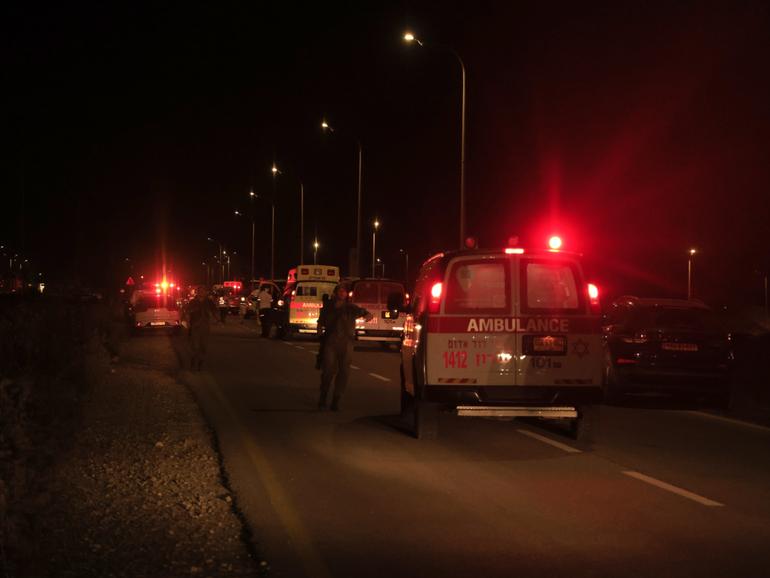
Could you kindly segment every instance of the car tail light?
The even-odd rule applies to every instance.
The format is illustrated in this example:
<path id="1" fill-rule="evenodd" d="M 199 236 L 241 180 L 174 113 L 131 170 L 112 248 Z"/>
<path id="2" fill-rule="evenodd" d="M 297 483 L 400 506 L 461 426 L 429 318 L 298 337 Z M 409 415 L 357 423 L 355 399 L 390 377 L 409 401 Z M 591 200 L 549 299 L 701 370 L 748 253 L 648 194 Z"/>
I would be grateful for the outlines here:
<path id="1" fill-rule="evenodd" d="M 435 313 L 439 311 L 441 298 L 443 289 L 443 285 L 442 282 L 437 282 L 432 285 L 430 293 L 429 311 Z"/>

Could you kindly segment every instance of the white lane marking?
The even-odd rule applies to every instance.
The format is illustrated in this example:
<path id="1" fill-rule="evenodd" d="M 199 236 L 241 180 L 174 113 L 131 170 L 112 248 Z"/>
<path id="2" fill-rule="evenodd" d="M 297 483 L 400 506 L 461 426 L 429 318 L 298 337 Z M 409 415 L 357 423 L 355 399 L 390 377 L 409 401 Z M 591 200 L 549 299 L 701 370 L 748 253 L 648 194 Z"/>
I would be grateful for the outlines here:
<path id="1" fill-rule="evenodd" d="M 622 471 L 623 474 L 636 479 L 694 501 L 706 506 L 713 507 L 721 507 L 725 505 L 718 502 L 673 485 L 667 483 L 657 479 L 635 471 Z"/>
<path id="2" fill-rule="evenodd" d="M 759 430 L 764 431 L 770 431 L 770 427 L 741 420 L 736 418 L 732 418 L 700 411 L 689 411 L 688 413 L 705 417 L 714 420 Z"/>
<path id="3" fill-rule="evenodd" d="M 582 451 L 578 449 L 557 441 L 528 430 L 522 429 L 518 429 L 517 431 L 522 434 L 557 448 L 568 453 L 582 453 Z"/>
<path id="4" fill-rule="evenodd" d="M 286 341 L 285 341 L 280 342 L 288 346 L 292 346 L 294 345 Z"/>
<path id="5" fill-rule="evenodd" d="M 370 372 L 369 375 L 373 377 L 382 381 L 390 381 L 390 379 L 386 377 L 380 375 L 376 373 Z"/>
<path id="6" fill-rule="evenodd" d="M 359 370 L 361 368 L 359 367 L 351 364 L 350 367 L 353 369 Z"/>

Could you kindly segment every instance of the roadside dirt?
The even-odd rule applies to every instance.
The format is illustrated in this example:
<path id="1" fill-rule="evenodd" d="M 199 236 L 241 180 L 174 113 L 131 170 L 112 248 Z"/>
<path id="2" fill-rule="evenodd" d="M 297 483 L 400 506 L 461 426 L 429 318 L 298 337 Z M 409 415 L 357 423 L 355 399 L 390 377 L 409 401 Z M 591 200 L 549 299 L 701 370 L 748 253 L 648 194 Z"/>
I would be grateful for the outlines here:
<path id="1" fill-rule="evenodd" d="M 17 561 L 8 576 L 98 577 L 255 576 L 267 574 L 267 569 L 249 550 L 246 532 L 222 476 L 214 439 L 189 391 L 172 376 L 178 365 L 168 336 L 145 336 L 123 341 L 120 361 L 111 364 L 108 355 L 99 348 L 89 356 L 88 371 L 92 387 L 84 403 L 82 428 L 76 435 L 74 448 L 54 465 L 48 490 L 34 506 L 38 540 L 31 548 L 29 560 Z"/>

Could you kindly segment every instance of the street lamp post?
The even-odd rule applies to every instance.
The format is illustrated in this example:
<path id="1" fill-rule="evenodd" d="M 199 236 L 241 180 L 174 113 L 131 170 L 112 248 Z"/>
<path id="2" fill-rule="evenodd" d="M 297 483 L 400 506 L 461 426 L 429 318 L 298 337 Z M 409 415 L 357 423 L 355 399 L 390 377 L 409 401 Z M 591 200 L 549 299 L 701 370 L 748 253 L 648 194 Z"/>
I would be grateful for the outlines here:
<path id="1" fill-rule="evenodd" d="M 452 54 L 457 60 L 460 66 L 461 72 L 461 109 L 460 170 L 459 231 L 459 247 L 463 249 L 465 241 L 466 218 L 465 211 L 465 190 L 466 124 L 466 70 L 465 63 L 457 52 L 449 46 L 430 44 L 429 46 L 444 50 Z M 403 40 L 408 43 L 415 43 L 422 47 L 426 44 L 410 32 L 407 31 L 403 36 Z"/>
<path id="2" fill-rule="evenodd" d="M 300 237 L 300 263 L 304 263 L 304 184 L 301 178 L 295 175 L 300 186 Z M 271 170 L 274 176 L 276 176 L 283 173 L 283 171 L 279 170 L 274 162 Z"/>
<path id="3" fill-rule="evenodd" d="M 694 295 L 693 280 L 693 260 L 694 256 L 698 251 L 692 247 L 689 251 L 688 262 L 688 272 L 687 295 L 687 300 L 692 299 Z"/>
<path id="4" fill-rule="evenodd" d="M 251 264 L 250 283 L 255 280 L 255 217 L 254 202 L 256 195 L 253 189 L 249 193 L 250 200 L 251 234 Z"/>
<path id="5" fill-rule="evenodd" d="M 361 140 L 355 137 L 357 148 L 357 200 L 356 223 L 356 242 L 355 271 L 352 272 L 354 277 L 360 275 L 361 265 L 362 224 L 362 160 L 363 154 Z M 323 119 L 320 127 L 325 131 L 335 132 L 334 128 L 329 125 L 327 121 Z"/>
<path id="6" fill-rule="evenodd" d="M 376 218 L 373 224 L 372 245 L 372 277 L 376 277 L 376 235 L 380 225 L 380 223 Z"/>
<path id="7" fill-rule="evenodd" d="M 264 197 L 257 194 L 254 195 L 254 199 L 264 200 L 270 204 L 271 208 L 271 234 L 270 267 L 270 279 L 274 280 L 275 244 L 275 188 L 274 190 L 273 199 L 269 201 Z"/>
<path id="8" fill-rule="evenodd" d="M 313 252 L 313 265 L 317 264 L 317 252 L 320 246 L 318 241 L 317 238 L 314 240 L 313 247 L 314 251 Z"/>
<path id="9" fill-rule="evenodd" d="M 224 277 L 223 252 L 223 246 L 221 242 L 214 239 L 210 237 L 207 237 L 207 240 L 218 245 L 218 251 L 219 249 L 218 255 L 219 255 L 218 259 L 220 264 L 222 264 L 222 277 L 221 281 L 224 282 Z"/>

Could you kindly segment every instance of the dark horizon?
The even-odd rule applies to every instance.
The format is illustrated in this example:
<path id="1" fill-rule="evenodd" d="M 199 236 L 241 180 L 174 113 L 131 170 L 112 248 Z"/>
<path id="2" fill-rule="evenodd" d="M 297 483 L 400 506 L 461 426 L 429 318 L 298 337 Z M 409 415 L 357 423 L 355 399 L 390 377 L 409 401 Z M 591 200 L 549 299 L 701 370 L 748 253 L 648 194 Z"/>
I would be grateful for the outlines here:
<path id="1" fill-rule="evenodd" d="M 368 271 L 372 219 L 379 216 L 378 252 L 393 277 L 401 276 L 400 248 L 409 250 L 411 274 L 427 254 L 458 246 L 459 67 L 448 52 L 404 45 L 400 35 L 409 27 L 427 41 L 448 45 L 462 55 L 468 69 L 467 230 L 485 246 L 503 246 L 511 235 L 519 235 L 524 245 L 537 246 L 552 232 L 562 233 L 569 248 L 585 253 L 606 293 L 684 294 L 688 248 L 698 247 L 696 282 L 704 297 L 720 302 L 761 299 L 761 272 L 768 270 L 767 144 L 770 134 L 768 59 L 764 52 L 770 18 L 762 3 L 571 7 L 446 7 L 403 2 L 396 8 L 383 4 L 302 9 L 187 7 L 183 10 L 139 6 L 126 11 L 103 6 L 8 8 L 4 67 L 7 71 L 5 197 L 0 241 L 29 257 L 48 279 L 77 277 L 97 285 L 121 284 L 130 258 L 136 268 L 153 269 L 165 258 L 187 282 L 201 281 L 201 264 L 215 253 L 205 237 L 222 239 L 241 256 L 240 271 L 249 274 L 251 224 L 234 216 L 235 209 L 249 213 L 248 190 L 271 196 L 271 163 L 284 170 L 277 185 L 277 277 L 298 261 L 298 174 L 304 179 L 306 198 L 305 261 L 312 261 L 311 245 L 316 229 L 321 247 L 318 260 L 347 267 L 347 253 L 355 238 L 355 137 L 364 148 L 362 267 Z M 257 275 L 269 269 L 269 208 L 257 202 Z M 319 124 L 323 116 L 337 128 L 333 135 L 322 135 Z"/>

